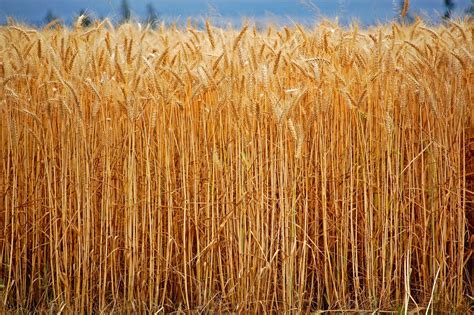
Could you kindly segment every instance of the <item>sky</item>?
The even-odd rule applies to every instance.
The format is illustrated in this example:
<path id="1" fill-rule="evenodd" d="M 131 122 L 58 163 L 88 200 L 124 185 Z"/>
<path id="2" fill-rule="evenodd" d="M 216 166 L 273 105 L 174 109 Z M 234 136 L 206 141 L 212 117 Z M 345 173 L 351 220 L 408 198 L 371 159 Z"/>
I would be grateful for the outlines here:
<path id="1" fill-rule="evenodd" d="M 369 25 L 394 19 L 400 0 L 241 0 L 128 0 L 133 14 L 137 20 L 142 19 L 146 16 L 146 6 L 150 2 L 159 14 L 161 19 L 168 22 L 184 22 L 187 17 L 198 18 L 208 17 L 221 24 L 230 23 L 236 25 L 245 18 L 250 18 L 257 21 L 281 23 L 287 23 L 296 22 L 306 24 L 313 24 L 317 16 L 324 16 L 333 19 L 338 18 L 341 24 L 347 24 L 355 20 L 364 25 Z M 81 9 L 85 9 L 97 18 L 108 17 L 116 20 L 120 20 L 120 5 L 122 0 L 0 0 L 0 23 L 5 23 L 7 16 L 11 16 L 22 22 L 39 25 L 43 23 L 48 9 L 69 24 Z M 439 22 L 444 12 L 444 0 L 410 0 L 410 14 L 417 14 L 432 22 Z M 470 4 L 471 0 L 454 0 L 456 5 L 455 15 L 461 14 Z"/>

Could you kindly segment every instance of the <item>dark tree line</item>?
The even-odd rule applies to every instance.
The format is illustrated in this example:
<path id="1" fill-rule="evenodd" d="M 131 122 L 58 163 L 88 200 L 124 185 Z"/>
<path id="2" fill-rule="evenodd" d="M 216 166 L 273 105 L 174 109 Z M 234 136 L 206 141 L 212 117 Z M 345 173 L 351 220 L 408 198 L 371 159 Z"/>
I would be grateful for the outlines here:
<path id="1" fill-rule="evenodd" d="M 444 2 L 446 9 L 445 13 L 443 17 L 445 19 L 449 19 L 451 18 L 452 10 L 453 10 L 455 5 L 453 0 L 444 0 Z"/>
<path id="2" fill-rule="evenodd" d="M 146 6 L 146 15 L 145 22 L 150 25 L 155 26 L 159 20 L 159 14 L 152 3 L 148 3 Z M 129 0 L 122 0 L 120 7 L 120 23 L 124 23 L 129 22 L 132 18 L 132 10 L 128 1 Z M 81 9 L 75 19 L 76 20 L 80 17 L 82 17 L 81 25 L 84 27 L 89 27 L 92 23 L 92 17 L 85 9 Z M 59 19 L 57 15 L 49 8 L 44 18 L 44 23 L 48 24 Z"/>
<path id="3" fill-rule="evenodd" d="M 445 9 L 443 16 L 443 20 L 447 20 L 451 19 L 452 15 L 452 13 L 456 5 L 454 0 L 443 0 L 444 5 Z M 474 0 L 471 0 L 471 3 L 469 7 L 465 10 L 465 14 L 470 17 L 474 17 Z M 406 14 L 408 15 L 404 18 L 404 22 L 408 22 L 409 23 L 413 21 L 413 17 L 409 14 Z M 405 0 L 401 0 L 400 3 L 400 10 L 402 9 L 404 4 Z"/>
<path id="4" fill-rule="evenodd" d="M 473 18 L 474 16 L 474 0 L 471 0 L 471 4 L 469 8 L 466 11 L 466 13 L 469 17 Z"/>
<path id="5" fill-rule="evenodd" d="M 156 25 L 159 19 L 159 15 L 154 7 L 152 3 L 148 3 L 146 6 L 147 15 L 145 20 L 147 24 L 152 25 Z M 132 17 L 132 13 L 128 0 L 122 0 L 121 7 L 121 22 L 123 23 L 128 22 L 130 21 Z"/>
<path id="6" fill-rule="evenodd" d="M 152 3 L 148 3 L 146 7 L 146 17 L 145 22 L 151 26 L 155 26 L 159 20 L 159 14 L 156 10 Z M 122 23 L 129 22 L 132 18 L 132 11 L 130 6 L 128 0 L 122 0 L 120 8 L 120 22 Z M 452 16 L 452 12 L 455 8 L 455 4 L 454 0 L 443 0 L 445 9 L 445 12 L 442 19 L 449 20 Z M 89 27 L 92 23 L 92 17 L 83 9 L 79 12 L 78 16 L 83 16 L 82 23 L 81 23 L 83 27 Z M 49 8 L 43 21 L 47 24 L 58 19 L 59 18 Z M 471 5 L 466 9 L 465 13 L 470 17 L 474 17 L 474 0 L 471 0 Z M 403 19 L 404 21 L 409 23 L 413 21 L 413 16 L 408 13 Z M 405 0 L 401 0 L 400 3 L 402 9 Z"/>

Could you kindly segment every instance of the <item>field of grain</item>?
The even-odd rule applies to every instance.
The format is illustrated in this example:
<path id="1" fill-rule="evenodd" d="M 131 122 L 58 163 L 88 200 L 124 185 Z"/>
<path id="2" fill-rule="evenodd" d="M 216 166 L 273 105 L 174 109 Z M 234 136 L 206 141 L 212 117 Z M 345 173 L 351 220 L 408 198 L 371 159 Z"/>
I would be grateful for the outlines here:
<path id="1" fill-rule="evenodd" d="M 0 309 L 13 311 L 92 312 L 306 312 L 319 310 L 417 312 L 466 311 L 473 300 L 473 279 L 474 121 L 473 58 L 474 23 L 467 20 L 430 27 L 419 20 L 410 25 L 389 24 L 367 29 L 343 28 L 327 21 L 310 28 L 297 25 L 258 30 L 251 24 L 239 29 L 221 29 L 206 23 L 204 28 L 164 26 L 152 29 L 134 23 L 115 26 L 106 20 L 90 28 L 50 26 L 40 30 L 14 24 L 0 27 Z"/>

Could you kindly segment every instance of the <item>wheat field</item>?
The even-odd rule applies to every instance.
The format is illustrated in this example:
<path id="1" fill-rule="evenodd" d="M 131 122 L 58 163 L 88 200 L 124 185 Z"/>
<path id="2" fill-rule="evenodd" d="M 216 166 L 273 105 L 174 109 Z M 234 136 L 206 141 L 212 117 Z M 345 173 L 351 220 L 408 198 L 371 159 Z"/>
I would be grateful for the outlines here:
<path id="1" fill-rule="evenodd" d="M 115 26 L 105 19 L 88 28 L 50 25 L 40 30 L 13 23 L 0 29 L 0 310 L 18 312 L 108 313 L 112 312 L 205 313 L 304 313 L 320 311 L 351 312 L 467 312 L 473 301 L 474 189 L 474 25 L 472 20 L 455 21 L 432 27 L 419 20 L 410 25 L 388 24 L 362 29 L 355 24 L 346 28 L 326 20 L 311 28 L 298 25 L 258 29 L 250 23 L 239 29 L 221 29 L 206 22 L 205 27 L 162 25 L 155 29 L 132 23 Z"/>

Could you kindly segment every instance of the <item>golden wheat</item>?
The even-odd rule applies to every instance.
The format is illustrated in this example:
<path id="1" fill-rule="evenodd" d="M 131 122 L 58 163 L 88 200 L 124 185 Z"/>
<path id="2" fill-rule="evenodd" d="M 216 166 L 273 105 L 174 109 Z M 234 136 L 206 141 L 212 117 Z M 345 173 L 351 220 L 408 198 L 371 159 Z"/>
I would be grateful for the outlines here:
<path id="1" fill-rule="evenodd" d="M 473 23 L 467 20 L 434 27 L 417 20 L 413 25 L 384 25 L 363 30 L 356 26 L 346 30 L 326 20 L 310 30 L 301 26 L 248 31 L 248 24 L 239 31 L 218 29 L 206 21 L 205 30 L 161 26 L 154 30 L 131 24 L 114 26 L 107 20 L 83 30 L 78 22 L 72 30 L 51 24 L 40 31 L 13 24 L 0 28 L 0 300 L 2 310 L 80 313 L 105 312 L 222 312 L 253 313 L 333 310 L 338 312 L 393 311 L 467 311 L 473 295 L 473 190 L 474 180 Z"/>

